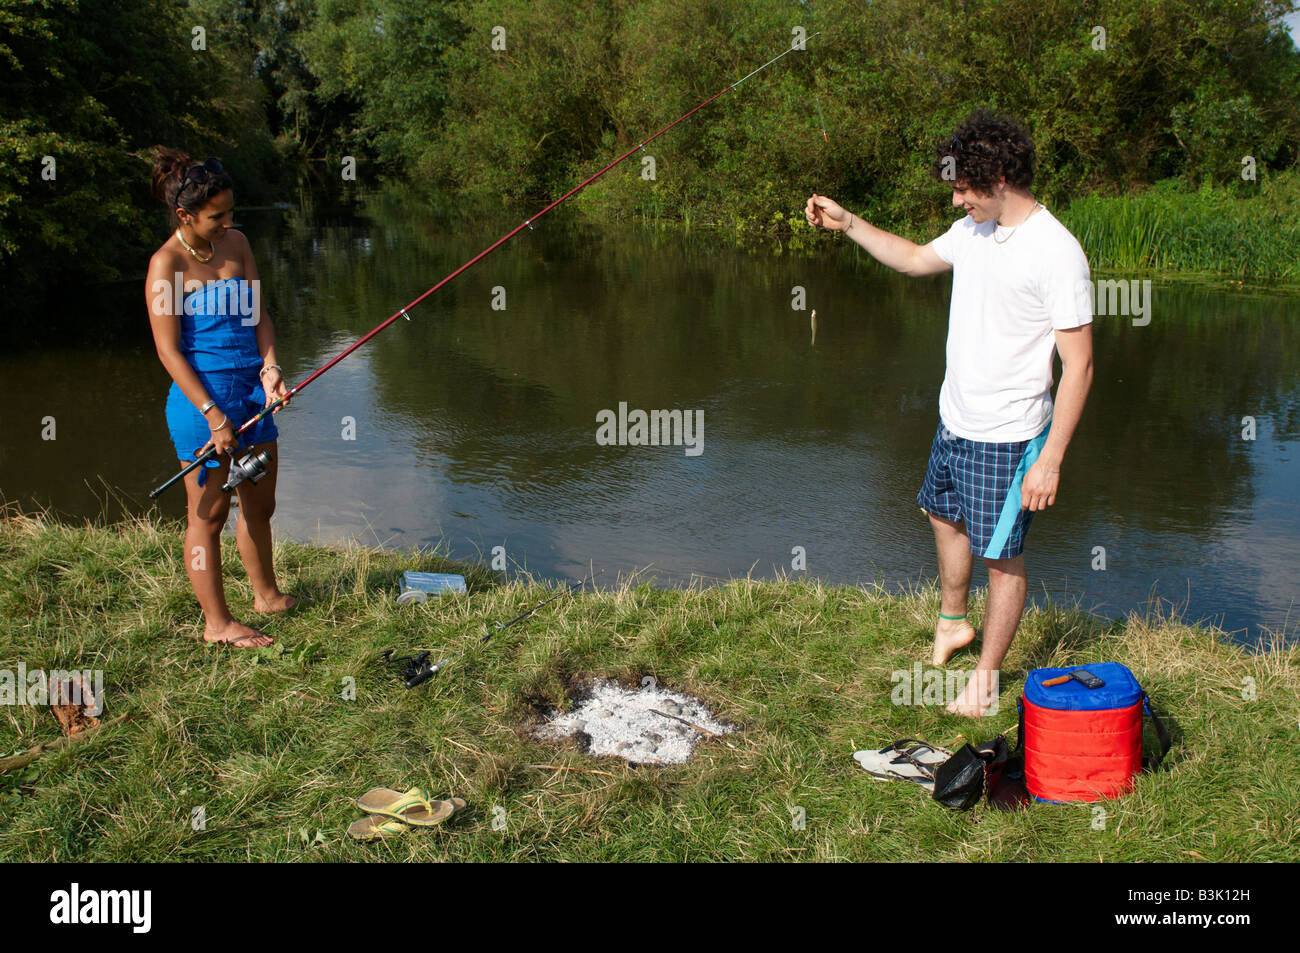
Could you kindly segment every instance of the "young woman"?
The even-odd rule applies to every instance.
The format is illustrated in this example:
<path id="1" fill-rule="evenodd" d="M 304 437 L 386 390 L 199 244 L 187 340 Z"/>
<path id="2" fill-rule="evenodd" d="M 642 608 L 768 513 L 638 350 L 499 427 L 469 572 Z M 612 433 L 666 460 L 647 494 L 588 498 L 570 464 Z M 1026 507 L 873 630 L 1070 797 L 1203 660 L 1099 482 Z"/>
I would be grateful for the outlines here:
<path id="1" fill-rule="evenodd" d="M 166 419 L 178 459 L 192 463 L 196 451 L 210 443 L 216 446 L 219 458 L 185 476 L 188 518 L 184 554 L 188 575 L 205 617 L 204 640 L 243 648 L 271 645 L 272 638 L 235 620 L 228 609 L 223 586 L 220 538 L 230 507 L 229 495 L 221 490 L 235 452 L 268 451 L 271 461 L 262 480 L 240 482 L 236 542 L 255 594 L 254 610 L 260 613 L 284 612 L 298 601 L 278 589 L 273 570 L 270 519 L 274 510 L 278 454 L 276 425 L 270 416 L 237 439 L 234 430 L 270 403 L 288 393 L 276 356 L 274 331 L 261 299 L 258 272 L 246 237 L 232 228 L 233 182 L 216 158 L 198 163 L 182 152 L 159 148 L 152 175 L 153 193 L 169 207 L 173 235 L 151 256 L 146 283 L 146 298 L 157 354 L 173 380 L 166 402 Z"/>

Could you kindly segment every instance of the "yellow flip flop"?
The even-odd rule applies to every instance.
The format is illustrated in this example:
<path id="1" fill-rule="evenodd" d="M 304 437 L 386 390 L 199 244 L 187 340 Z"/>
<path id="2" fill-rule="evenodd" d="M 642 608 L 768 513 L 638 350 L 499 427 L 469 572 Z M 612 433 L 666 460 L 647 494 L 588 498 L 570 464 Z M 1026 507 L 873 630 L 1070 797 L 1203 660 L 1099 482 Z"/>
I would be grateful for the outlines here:
<path id="1" fill-rule="evenodd" d="M 422 789 L 415 787 L 403 793 L 387 788 L 375 788 L 358 798 L 355 803 L 358 808 L 370 814 L 418 827 L 438 826 L 460 809 L 451 801 L 430 800 Z"/>
<path id="2" fill-rule="evenodd" d="M 407 825 L 401 821 L 369 815 L 352 823 L 347 830 L 347 835 L 356 840 L 365 842 L 385 839 L 399 836 L 409 829 Z"/>

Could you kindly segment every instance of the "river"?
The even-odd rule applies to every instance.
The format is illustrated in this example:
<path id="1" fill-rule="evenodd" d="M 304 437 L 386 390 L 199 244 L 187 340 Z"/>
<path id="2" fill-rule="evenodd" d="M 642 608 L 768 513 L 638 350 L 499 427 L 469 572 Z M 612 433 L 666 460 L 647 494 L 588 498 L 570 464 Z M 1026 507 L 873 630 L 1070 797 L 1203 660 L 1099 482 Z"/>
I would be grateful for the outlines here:
<path id="1" fill-rule="evenodd" d="M 937 419 L 951 278 L 909 279 L 885 271 L 846 242 L 820 241 L 811 254 L 793 253 L 773 238 L 744 248 L 710 230 L 662 230 L 634 223 L 597 227 L 550 216 L 450 284 L 314 384 L 279 416 L 281 472 L 276 532 L 305 541 L 445 548 L 456 558 L 488 561 L 500 546 L 511 570 L 576 579 L 594 565 L 604 586 L 630 573 L 668 585 L 780 574 L 859 584 L 911 585 L 935 577 L 934 540 L 915 501 Z M 1116 618 L 1160 599 L 1253 643 L 1268 630 L 1295 635 L 1300 617 L 1300 296 L 1260 289 L 1154 281 L 1149 324 L 1110 314 L 1094 322 L 1096 376 L 1085 415 L 1065 461 L 1058 504 L 1035 518 L 1026 547 L 1032 599 L 1066 601 Z M 148 510 L 147 491 L 177 469 L 162 415 L 169 379 L 152 350 L 140 281 L 67 292 L 57 304 L 70 331 L 37 347 L 11 343 L 0 359 L 0 491 L 6 499 L 72 516 L 118 516 Z M 346 208 L 239 212 L 254 246 L 286 374 L 296 382 L 502 233 L 518 219 L 434 216 L 402 197 L 380 192 Z M 619 412 L 678 410 L 704 426 L 693 446 L 607 445 L 597 440 L 598 414 Z M 167 515 L 183 515 L 183 493 L 176 487 L 159 504 Z M 41 439 L 49 416 L 56 422 L 55 440 Z"/>

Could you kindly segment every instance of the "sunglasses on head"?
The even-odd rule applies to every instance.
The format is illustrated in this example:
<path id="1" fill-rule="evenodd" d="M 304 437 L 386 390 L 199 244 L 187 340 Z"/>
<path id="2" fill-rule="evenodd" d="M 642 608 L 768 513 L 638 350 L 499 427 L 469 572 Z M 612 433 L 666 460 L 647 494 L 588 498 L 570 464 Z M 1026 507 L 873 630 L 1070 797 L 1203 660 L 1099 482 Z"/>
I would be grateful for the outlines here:
<path id="1" fill-rule="evenodd" d="M 193 166 L 186 171 L 182 190 L 192 184 L 202 185 L 207 183 L 212 175 L 224 174 L 224 169 L 219 159 L 210 157 L 200 164 Z"/>
<path id="2" fill-rule="evenodd" d="M 990 146 L 978 139 L 966 146 L 955 134 L 951 136 L 948 145 L 948 151 L 952 153 L 957 154 L 967 151 L 971 153 L 989 155 Z"/>

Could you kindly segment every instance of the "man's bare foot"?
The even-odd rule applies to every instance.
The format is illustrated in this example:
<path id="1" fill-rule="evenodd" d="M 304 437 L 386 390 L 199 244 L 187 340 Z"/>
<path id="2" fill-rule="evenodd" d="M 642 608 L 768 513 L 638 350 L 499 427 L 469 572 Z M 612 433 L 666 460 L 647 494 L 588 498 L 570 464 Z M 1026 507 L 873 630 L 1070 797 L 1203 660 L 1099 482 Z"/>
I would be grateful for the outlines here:
<path id="1" fill-rule="evenodd" d="M 999 698 L 999 670 L 977 669 L 973 677 L 969 679 L 962 693 L 946 709 L 949 713 L 963 715 L 969 717 L 983 717 Z"/>
<path id="2" fill-rule="evenodd" d="M 223 644 L 238 648 L 254 648 L 272 645 L 275 641 L 271 637 L 237 621 L 233 620 L 221 627 L 208 626 L 205 630 L 203 638 L 206 643 Z"/>
<path id="3" fill-rule="evenodd" d="M 940 618 L 936 627 L 932 663 L 937 666 L 945 665 L 958 650 L 968 645 L 974 640 L 976 632 L 966 619 L 958 620 L 951 620 Z"/>
<path id="4" fill-rule="evenodd" d="M 264 600 L 259 596 L 255 597 L 254 608 L 256 612 L 265 614 L 282 613 L 295 606 L 299 601 L 296 597 L 278 592 Z"/>

